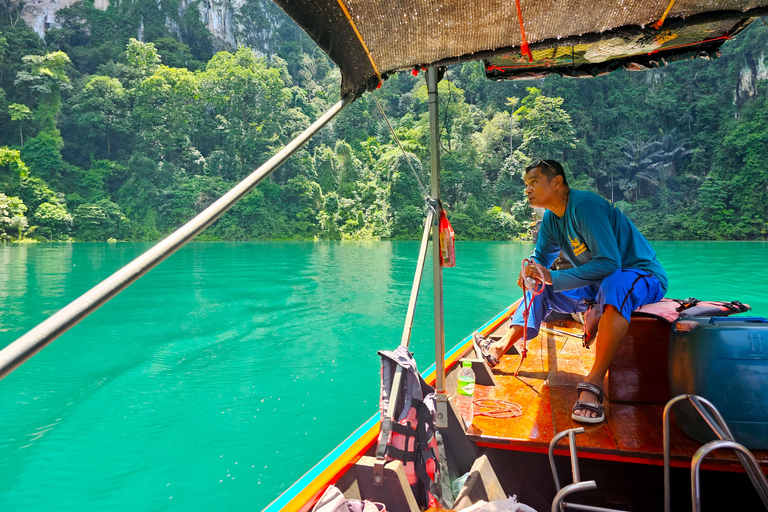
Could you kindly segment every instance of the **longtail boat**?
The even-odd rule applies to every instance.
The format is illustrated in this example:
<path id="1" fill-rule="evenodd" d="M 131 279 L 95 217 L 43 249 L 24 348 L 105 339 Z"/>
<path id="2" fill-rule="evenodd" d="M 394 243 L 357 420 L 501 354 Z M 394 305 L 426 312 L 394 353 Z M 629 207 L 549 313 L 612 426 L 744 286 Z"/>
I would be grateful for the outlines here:
<path id="1" fill-rule="evenodd" d="M 583 427 L 585 432 L 574 435 L 577 448 L 576 458 L 582 480 L 595 481 L 596 487 L 566 505 L 585 504 L 581 510 L 664 510 L 665 504 L 663 428 L 666 404 L 670 399 L 666 368 L 671 325 L 662 319 L 639 315 L 634 316 L 605 382 L 608 395 L 606 421 L 593 427 L 576 423 L 570 418 L 577 384 L 590 372 L 595 352 L 582 346 L 583 325 L 569 318 L 551 319 L 529 345 L 529 352 L 516 378 L 520 354 L 506 354 L 485 385 L 476 384 L 475 397 L 487 400 L 490 416 L 477 411 L 469 430 L 451 409 L 447 428 L 442 431 L 458 474 L 475 470 L 483 473 L 483 484 L 474 497 L 501 499 L 509 494 L 538 511 L 559 509 L 551 508 L 561 488 L 573 481 L 571 466 L 574 454 L 562 432 Z M 358 479 L 369 476 L 363 469 L 374 460 L 381 416 L 378 412 L 266 508 L 265 512 L 310 510 L 329 485 L 336 485 L 352 498 L 360 498 Z M 699 462 L 702 510 L 761 510 L 765 505 L 748 478 L 738 457 L 731 451 L 715 451 Z M 692 505 L 691 464 L 702 444 L 687 436 L 674 422 L 669 422 L 669 510 L 690 510 Z M 445 353 L 447 395 L 455 398 L 459 361 L 466 358 L 480 365 L 470 335 Z M 517 302 L 499 314 L 477 331 L 492 338 L 503 336 Z M 505 414 L 491 402 L 518 404 L 520 416 Z M 768 451 L 752 451 L 763 472 L 768 471 Z M 432 385 L 436 380 L 434 364 L 424 371 L 425 380 Z M 557 484 L 550 463 L 550 456 L 555 461 Z M 479 459 L 487 466 L 474 467 Z M 388 500 L 377 493 L 374 499 Z"/>
<path id="2" fill-rule="evenodd" d="M 705 416 L 721 440 L 703 446 L 687 437 L 671 422 L 665 404 L 670 397 L 666 370 L 671 324 L 655 318 L 633 317 L 629 332 L 611 368 L 606 385 L 609 398 L 606 423 L 583 428 L 571 422 L 569 411 L 574 399 L 573 384 L 582 379 L 592 364 L 592 353 L 581 346 L 581 326 L 572 319 L 552 320 L 537 338 L 530 341 L 529 356 L 515 377 L 520 355 L 508 354 L 492 372 L 474 352 L 471 335 L 446 353 L 443 326 L 443 303 L 439 232 L 434 227 L 441 214 L 438 100 L 437 85 L 447 65 L 483 59 L 487 77 L 492 80 L 538 78 L 552 73 L 587 78 L 620 69 L 640 71 L 683 59 L 717 57 L 719 47 L 758 17 L 768 14 L 768 0 L 671 0 L 655 3 L 638 0 L 582 2 L 421 0 L 382 2 L 370 0 L 275 0 L 278 5 L 323 49 L 341 70 L 340 101 L 277 154 L 187 224 L 0 351 L 1 379 L 187 243 L 261 182 L 352 101 L 378 88 L 392 73 L 426 71 L 430 116 L 431 186 L 426 219 L 401 345 L 407 347 L 430 238 L 433 254 L 436 364 L 423 374 L 437 390 L 436 427 L 443 433 L 449 465 L 456 474 L 470 473 L 465 485 L 476 499 L 492 500 L 512 494 L 538 510 L 667 510 L 701 506 L 700 490 L 706 486 L 705 506 L 752 511 L 768 505 L 768 484 L 764 475 L 768 462 L 768 452 L 743 450 L 704 399 L 683 395 Z M 373 457 L 381 420 L 379 412 L 270 505 L 266 510 L 309 511 L 332 483 L 348 497 L 389 501 L 389 511 L 417 510 L 401 464 Z M 478 376 L 478 397 L 486 403 L 514 403 L 516 407 L 491 406 L 467 428 L 454 404 L 459 359 L 470 360 Z M 479 330 L 491 338 L 502 335 L 516 306 L 512 305 Z M 762 355 L 761 340 L 754 338 L 751 351 Z"/>

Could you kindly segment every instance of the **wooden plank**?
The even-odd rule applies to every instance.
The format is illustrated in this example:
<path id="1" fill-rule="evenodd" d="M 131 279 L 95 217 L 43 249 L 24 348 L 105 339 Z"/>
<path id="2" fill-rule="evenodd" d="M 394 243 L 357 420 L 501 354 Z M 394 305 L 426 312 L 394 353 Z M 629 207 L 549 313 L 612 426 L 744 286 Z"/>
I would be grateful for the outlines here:
<path id="1" fill-rule="evenodd" d="M 654 410 L 652 406 L 612 402 L 611 407 L 611 414 L 605 419 L 614 433 L 618 451 L 656 458 L 662 453 L 659 449 L 662 445 L 662 419 Z"/>

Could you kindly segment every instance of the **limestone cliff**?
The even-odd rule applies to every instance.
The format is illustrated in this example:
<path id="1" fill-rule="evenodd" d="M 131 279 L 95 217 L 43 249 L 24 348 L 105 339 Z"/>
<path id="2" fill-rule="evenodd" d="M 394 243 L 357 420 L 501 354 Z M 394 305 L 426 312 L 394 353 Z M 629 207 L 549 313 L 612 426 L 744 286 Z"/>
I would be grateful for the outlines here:
<path id="1" fill-rule="evenodd" d="M 758 94 L 757 81 L 768 79 L 768 63 L 766 63 L 766 52 L 761 52 L 753 57 L 749 55 L 745 55 L 739 73 L 739 77 L 734 97 L 734 103 L 740 107 L 744 102 Z"/>
<path id="2" fill-rule="evenodd" d="M 179 17 L 183 15 L 189 7 L 197 8 L 201 20 L 213 36 L 217 47 L 235 47 L 239 44 L 247 44 L 246 38 L 241 36 L 247 32 L 248 27 L 244 26 L 243 22 L 247 23 L 247 18 L 241 15 L 242 8 L 246 4 L 246 0 L 201 0 L 197 3 L 190 0 L 181 0 L 178 11 Z M 56 19 L 56 13 L 60 10 L 71 6 L 82 0 L 28 0 L 21 15 L 30 27 L 42 37 L 49 28 L 57 26 Z M 94 0 L 94 8 L 105 10 L 110 6 L 110 0 Z M 173 19 L 168 19 L 167 23 L 172 32 L 178 33 L 178 28 Z M 140 21 L 136 28 L 137 39 L 142 39 L 142 25 Z"/>

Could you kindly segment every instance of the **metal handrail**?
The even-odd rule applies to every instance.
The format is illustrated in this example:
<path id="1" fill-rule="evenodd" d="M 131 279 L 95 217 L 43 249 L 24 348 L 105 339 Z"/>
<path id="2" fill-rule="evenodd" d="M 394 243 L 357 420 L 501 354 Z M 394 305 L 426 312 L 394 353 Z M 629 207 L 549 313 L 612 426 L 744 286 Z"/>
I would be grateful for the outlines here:
<path id="1" fill-rule="evenodd" d="M 551 512 L 556 512 L 569 509 L 591 512 L 620 512 L 618 510 L 594 506 L 564 502 L 565 497 L 574 493 L 588 490 L 592 490 L 597 488 L 596 482 L 593 480 L 581 482 L 575 438 L 575 434 L 580 434 L 586 432 L 583 427 L 573 429 L 569 429 L 556 434 L 550 442 L 548 453 L 549 460 L 556 488 L 558 491 L 552 503 Z M 566 436 L 569 438 L 569 445 L 573 483 L 561 488 L 554 460 L 554 449 L 558 442 Z"/>
<path id="2" fill-rule="evenodd" d="M 664 497 L 664 512 L 671 512 L 670 427 L 670 414 L 673 407 L 682 401 L 688 400 L 719 439 L 721 441 L 712 441 L 716 443 L 722 441 L 736 443 L 733 436 L 724 419 L 715 406 L 708 400 L 700 396 L 688 394 L 684 394 L 673 398 L 666 404 L 663 415 Z M 750 452 L 746 455 L 737 449 L 736 454 L 739 461 L 759 495 L 766 509 L 768 509 L 768 484 L 759 464 Z M 697 456 L 701 452 L 701 448 L 696 452 Z"/>
<path id="3" fill-rule="evenodd" d="M 563 502 L 566 496 L 577 492 L 596 489 L 597 487 L 596 483 L 593 479 L 589 481 L 581 482 L 575 482 L 559 490 L 552 503 L 551 512 L 558 512 L 563 510 L 564 506 L 573 505 L 564 503 Z M 581 505 L 585 507 L 590 507 L 588 506 Z M 592 508 L 588 509 L 592 511 Z M 615 510 L 610 512 L 616 512 Z"/>
<path id="4" fill-rule="evenodd" d="M 554 460 L 554 449 L 558 442 L 565 437 L 569 437 L 569 444 L 571 457 L 573 476 L 574 474 L 574 482 L 580 482 L 580 474 L 577 461 L 577 456 L 575 440 L 575 435 L 586 432 L 582 426 L 578 428 L 566 430 L 556 434 L 550 442 L 548 454 L 550 465 L 552 471 L 556 489 L 559 492 L 561 488 Z"/>
<path id="5" fill-rule="evenodd" d="M 0 379 L 5 377 L 49 344 L 174 253 L 206 228 L 254 188 L 284 162 L 354 99 L 354 95 L 347 95 L 303 132 L 256 170 L 198 215 L 141 255 L 73 301 L 56 313 L 4 348 L 0 352 Z"/>
<path id="6" fill-rule="evenodd" d="M 699 474 L 700 466 L 704 458 L 711 452 L 718 449 L 732 449 L 749 460 L 754 466 L 759 468 L 759 463 L 751 452 L 744 446 L 732 440 L 718 440 L 707 443 L 697 450 L 692 460 L 691 477 L 692 499 L 692 512 L 700 512 L 700 503 Z M 762 486 L 763 490 L 768 489 L 768 478 L 759 470 L 759 475 L 760 485 L 754 485 L 760 495 L 760 486 Z"/>

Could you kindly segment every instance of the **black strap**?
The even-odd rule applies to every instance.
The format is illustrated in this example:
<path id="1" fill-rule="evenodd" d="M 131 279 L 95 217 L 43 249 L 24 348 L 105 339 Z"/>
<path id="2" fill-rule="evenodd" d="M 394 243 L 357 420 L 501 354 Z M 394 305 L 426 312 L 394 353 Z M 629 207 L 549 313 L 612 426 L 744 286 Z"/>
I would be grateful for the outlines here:
<path id="1" fill-rule="evenodd" d="M 418 431 L 410 427 L 410 425 L 405 424 L 401 424 L 397 422 L 391 421 L 391 430 L 396 433 L 407 436 L 415 437 Z"/>
<path id="2" fill-rule="evenodd" d="M 415 452 L 406 451 L 396 448 L 392 445 L 388 445 L 386 451 L 386 455 L 394 459 L 399 460 L 405 463 L 412 462 L 416 460 L 415 456 Z"/>
<path id="3" fill-rule="evenodd" d="M 739 313 L 748 311 L 751 309 L 750 307 L 745 305 L 739 301 L 733 301 L 724 305 L 733 312 Z"/>
<path id="4" fill-rule="evenodd" d="M 676 310 L 677 312 L 681 312 L 692 307 L 696 306 L 699 302 L 699 300 L 695 298 L 691 297 L 685 300 L 674 299 L 670 299 L 680 305 Z"/>
<path id="5" fill-rule="evenodd" d="M 602 403 L 604 398 L 604 393 L 602 389 L 595 385 L 587 382 L 582 382 L 577 384 L 576 389 L 577 387 L 577 400 L 581 391 L 587 391 L 591 392 L 596 395 L 600 403 Z"/>
<path id="6" fill-rule="evenodd" d="M 380 435 L 379 440 L 377 447 L 376 454 L 377 459 L 383 459 L 386 455 L 388 443 L 392 427 L 393 422 L 392 418 L 386 417 L 381 421 L 380 431 Z"/>
<path id="7" fill-rule="evenodd" d="M 602 404 L 596 404 L 589 402 L 577 401 L 573 408 L 573 412 L 582 410 L 586 410 L 594 412 L 600 415 L 604 415 L 604 408 Z"/>

